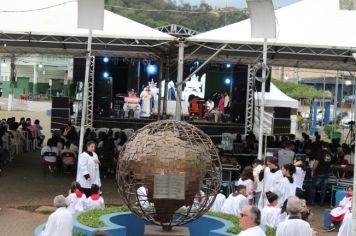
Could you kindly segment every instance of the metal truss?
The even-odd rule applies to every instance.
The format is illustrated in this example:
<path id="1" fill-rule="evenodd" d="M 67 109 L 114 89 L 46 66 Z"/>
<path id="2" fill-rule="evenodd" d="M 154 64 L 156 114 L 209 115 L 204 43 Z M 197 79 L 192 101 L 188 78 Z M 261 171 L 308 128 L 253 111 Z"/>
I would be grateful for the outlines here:
<path id="1" fill-rule="evenodd" d="M 183 26 L 175 24 L 170 24 L 172 25 L 168 25 L 156 28 L 158 30 L 162 32 L 167 33 L 173 36 L 180 37 L 187 37 L 197 35 L 199 32 Z"/>
<path id="2" fill-rule="evenodd" d="M 306 68 L 338 70 L 356 71 L 356 65 L 352 55 L 353 49 L 329 48 L 305 47 L 291 46 L 278 46 L 272 43 L 270 44 L 268 50 L 268 64 L 271 66 L 280 66 Z M 255 44 L 228 44 L 226 48 L 213 60 L 216 62 L 224 62 L 229 61 L 242 64 L 254 64 L 259 61 L 263 50 L 263 46 Z M 221 43 L 205 43 L 189 42 L 189 38 L 187 42 L 195 53 L 189 58 L 196 60 L 203 60 L 221 47 Z"/>
<path id="3" fill-rule="evenodd" d="M 253 67 L 250 64 L 248 67 L 248 76 L 246 94 L 246 100 L 245 127 L 245 133 L 246 135 L 249 131 L 253 131 L 254 117 L 254 78 L 252 74 Z"/>
<path id="4" fill-rule="evenodd" d="M 93 124 L 94 116 L 93 118 L 94 112 L 94 83 L 95 62 L 95 56 L 91 56 L 90 59 L 89 75 L 88 86 L 88 94 L 87 109 L 86 128 L 93 128 Z"/>
<path id="5" fill-rule="evenodd" d="M 28 32 L 20 34 L 16 34 L 0 32 L 0 53 L 48 53 L 68 55 L 79 55 L 83 56 L 86 55 L 87 36 L 69 36 L 47 35 L 35 35 Z M 128 57 L 133 57 L 142 58 L 155 57 L 168 51 L 171 47 L 172 41 L 160 40 L 127 39 L 111 38 L 93 37 L 92 42 L 92 55 L 102 55 Z"/>

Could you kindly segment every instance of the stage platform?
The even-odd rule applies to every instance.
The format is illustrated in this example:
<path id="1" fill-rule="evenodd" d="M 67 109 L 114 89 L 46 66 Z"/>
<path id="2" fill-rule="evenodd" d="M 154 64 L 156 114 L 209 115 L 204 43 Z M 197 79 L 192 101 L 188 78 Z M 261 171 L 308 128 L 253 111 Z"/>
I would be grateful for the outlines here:
<path id="1" fill-rule="evenodd" d="M 187 121 L 194 125 L 203 131 L 210 136 L 214 143 L 218 144 L 221 143 L 221 133 L 244 133 L 244 124 L 238 123 L 217 123 L 206 121 Z M 154 119 L 130 119 L 108 118 L 98 117 L 94 119 L 94 128 L 109 128 L 132 129 L 137 130 L 152 122 L 158 121 Z"/>

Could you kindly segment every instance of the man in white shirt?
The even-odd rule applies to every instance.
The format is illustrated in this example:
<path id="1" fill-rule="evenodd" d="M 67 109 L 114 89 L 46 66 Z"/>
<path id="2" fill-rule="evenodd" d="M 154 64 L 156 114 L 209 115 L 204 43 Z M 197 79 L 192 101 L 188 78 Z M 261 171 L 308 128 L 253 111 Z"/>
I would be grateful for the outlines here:
<path id="1" fill-rule="evenodd" d="M 71 213 L 66 207 L 66 200 L 64 196 L 63 195 L 59 195 L 54 198 L 54 205 L 58 209 L 50 215 L 44 229 L 39 236 L 70 236 L 72 235 L 73 223 L 73 218 Z"/>
<path id="2" fill-rule="evenodd" d="M 302 207 L 302 201 L 297 197 L 290 197 L 288 200 L 287 205 L 288 219 L 278 225 L 277 228 L 276 236 L 311 236 L 313 235 L 312 230 L 309 223 L 305 221 L 300 218 L 300 214 Z"/>
<path id="3" fill-rule="evenodd" d="M 255 206 L 245 206 L 242 210 L 240 218 L 240 225 L 242 229 L 245 229 L 237 236 L 266 236 L 265 232 L 262 229 L 259 225 L 260 225 L 261 214 L 259 209 Z"/>
<path id="4" fill-rule="evenodd" d="M 254 160 L 252 164 L 253 169 L 254 183 L 254 202 L 257 203 L 259 202 L 259 200 L 260 194 L 261 196 L 263 182 L 259 180 L 259 175 L 260 173 L 263 169 L 262 165 L 262 161 L 256 158 Z"/>

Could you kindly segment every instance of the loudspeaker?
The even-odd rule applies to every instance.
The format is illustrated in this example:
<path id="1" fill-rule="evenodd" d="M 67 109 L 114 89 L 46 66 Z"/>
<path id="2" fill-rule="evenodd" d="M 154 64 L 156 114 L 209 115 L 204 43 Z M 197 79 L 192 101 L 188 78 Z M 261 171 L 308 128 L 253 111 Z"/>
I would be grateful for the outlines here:
<path id="1" fill-rule="evenodd" d="M 273 127 L 273 134 L 276 135 L 288 135 L 290 134 L 291 124 L 291 119 L 283 118 L 274 118 Z"/>
<path id="2" fill-rule="evenodd" d="M 248 70 L 248 66 L 246 65 L 236 65 L 234 66 L 233 77 L 231 87 L 230 97 L 231 101 L 231 109 L 230 111 L 231 121 L 237 123 L 244 123 L 245 121 L 246 103 L 246 92 L 247 86 Z"/>
<path id="3" fill-rule="evenodd" d="M 52 101 L 51 118 L 51 129 L 59 129 L 65 126 L 66 123 L 70 120 L 71 106 L 69 97 L 52 97 Z"/>
<path id="4" fill-rule="evenodd" d="M 275 107 L 274 110 L 274 118 L 285 118 L 290 119 L 291 112 L 291 108 L 281 107 Z"/>
<path id="5" fill-rule="evenodd" d="M 111 76 L 106 78 L 98 78 L 95 82 L 95 89 L 96 91 L 94 97 L 94 103 L 95 111 L 97 111 L 96 115 L 97 114 L 101 116 L 110 116 L 111 112 L 111 107 L 112 95 L 113 87 L 112 80 Z"/>

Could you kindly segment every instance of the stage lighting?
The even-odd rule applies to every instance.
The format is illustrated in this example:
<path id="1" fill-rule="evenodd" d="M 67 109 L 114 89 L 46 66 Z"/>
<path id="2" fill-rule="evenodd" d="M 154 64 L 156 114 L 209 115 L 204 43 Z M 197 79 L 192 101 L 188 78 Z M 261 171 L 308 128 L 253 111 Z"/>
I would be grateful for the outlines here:
<path id="1" fill-rule="evenodd" d="M 109 58 L 108 57 L 104 57 L 103 60 L 104 63 L 108 63 L 109 62 Z"/>
<path id="2" fill-rule="evenodd" d="M 41 62 L 38 66 L 39 68 L 43 68 L 43 64 Z"/>
<path id="3" fill-rule="evenodd" d="M 109 77 L 109 73 L 108 72 L 104 72 L 103 74 L 103 78 L 105 78 Z"/>
<path id="4" fill-rule="evenodd" d="M 227 69 L 231 68 L 231 64 L 226 64 L 226 68 L 229 68 Z"/>
<path id="5" fill-rule="evenodd" d="M 148 64 L 146 67 L 146 72 L 149 76 L 153 76 L 157 74 L 158 70 L 158 66 L 155 64 Z"/>
<path id="6" fill-rule="evenodd" d="M 228 85 L 231 83 L 231 79 L 230 78 L 226 78 L 225 80 L 225 84 Z"/>
<path id="7" fill-rule="evenodd" d="M 1 64 L 2 67 L 6 67 L 7 65 L 5 60 L 3 60 Z"/>

